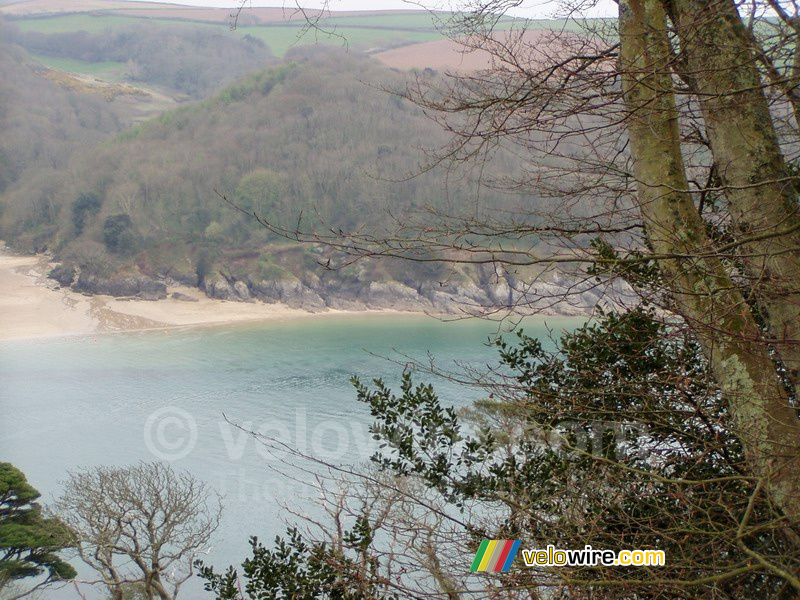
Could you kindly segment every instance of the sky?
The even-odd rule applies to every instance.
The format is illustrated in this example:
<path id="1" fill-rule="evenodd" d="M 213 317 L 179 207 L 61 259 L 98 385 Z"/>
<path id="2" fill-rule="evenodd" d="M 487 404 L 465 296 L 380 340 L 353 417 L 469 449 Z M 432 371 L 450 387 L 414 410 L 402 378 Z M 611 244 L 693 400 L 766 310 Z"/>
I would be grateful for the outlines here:
<path id="1" fill-rule="evenodd" d="M 330 0 L 328 4 L 331 10 L 369 10 L 418 9 L 424 7 L 439 10 L 457 10 L 465 6 L 469 3 L 462 0 L 421 0 L 417 2 L 409 0 Z M 533 18 L 550 18 L 558 15 L 558 10 L 561 3 L 556 0 L 533 0 L 518 3 L 522 6 L 508 12 L 514 16 Z M 233 0 L 154 0 L 167 3 L 214 7 L 231 8 L 239 6 L 240 2 Z M 586 16 L 617 16 L 617 7 L 613 0 L 597 0 L 597 5 L 586 14 Z M 251 6 L 285 6 L 290 8 L 296 6 L 295 0 L 247 0 L 246 5 Z M 323 0 L 296 0 L 305 8 L 321 8 L 324 4 Z"/>

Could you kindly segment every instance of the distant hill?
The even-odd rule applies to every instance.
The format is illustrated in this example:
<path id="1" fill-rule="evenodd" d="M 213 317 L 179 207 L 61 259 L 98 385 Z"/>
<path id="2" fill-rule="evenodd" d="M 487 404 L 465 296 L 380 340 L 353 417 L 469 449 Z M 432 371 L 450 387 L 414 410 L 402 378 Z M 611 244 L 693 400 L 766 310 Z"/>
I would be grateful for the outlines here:
<path id="1" fill-rule="evenodd" d="M 80 268 L 85 277 L 146 276 L 204 286 L 214 294 L 226 294 L 217 283 L 244 281 L 256 286 L 265 281 L 293 282 L 314 287 L 330 276 L 319 263 L 326 263 L 326 250 L 292 244 L 273 235 L 220 199 L 221 194 L 245 210 L 291 227 L 302 213 L 307 224 L 346 230 L 391 230 L 395 219 L 412 218 L 430 206 L 454 214 L 526 209 L 535 205 L 535 198 L 482 190 L 465 174 L 456 175 L 438 171 L 419 174 L 428 160 L 419 148 L 441 145 L 447 137 L 414 105 L 380 88 L 403 88 L 405 77 L 355 53 L 311 48 L 292 52 L 282 64 L 249 76 L 203 102 L 175 110 L 119 134 L 114 139 L 75 154 L 66 167 L 43 169 L 8 189 L 4 196 L 0 234 L 18 249 L 51 248 L 66 264 Z M 337 274 L 355 287 L 372 281 L 429 282 L 448 278 L 437 268 L 379 263 Z M 496 166 L 487 176 L 503 176 Z"/>
<path id="2" fill-rule="evenodd" d="M 444 33 L 454 13 L 419 10 L 369 11 L 298 11 L 289 6 L 282 8 L 245 7 L 240 11 L 230 8 L 209 8 L 147 2 L 120 2 L 112 0 L 80 0 L 69 2 L 54 0 L 22 0 L 5 6 L 0 5 L 0 16 L 27 32 L 45 35 L 68 34 L 101 35 L 136 25 L 144 25 L 150 28 L 173 27 L 194 28 L 207 34 L 223 35 L 232 40 L 247 38 L 259 40 L 276 56 L 283 56 L 289 49 L 305 45 L 330 45 L 377 54 L 395 49 L 444 40 Z M 463 68 L 464 60 L 447 52 L 437 57 L 437 68 Z M 42 61 L 66 56 L 71 47 L 67 44 L 53 52 L 45 50 L 41 55 Z M 530 24 L 533 29 L 565 26 L 563 22 L 536 21 Z M 522 22 L 510 18 L 499 21 L 496 29 L 501 30 Z M 409 67 L 422 68 L 434 66 L 413 60 Z M 97 71 L 90 61 L 86 61 L 86 68 Z M 72 63 L 71 69 L 81 69 L 80 65 Z M 315 26 L 310 28 L 307 20 L 313 20 Z M 26 43 L 17 42 L 32 51 Z"/>
<path id="3" fill-rule="evenodd" d="M 408 218 L 427 219 L 426 210 L 480 218 L 499 210 L 527 216 L 540 200 L 527 194 L 507 194 L 478 185 L 474 178 L 499 179 L 524 166 L 510 154 L 473 173 L 427 170 L 431 159 L 423 151 L 444 144 L 448 137 L 415 106 L 388 90 L 404 88 L 411 68 L 421 77 L 438 80 L 442 71 L 483 68 L 487 58 L 477 53 L 462 57 L 439 31 L 450 15 L 414 11 L 326 15 L 309 36 L 305 21 L 294 18 L 278 21 L 275 12 L 244 12 L 234 32 L 216 11 L 159 4 L 102 2 L 100 10 L 89 0 L 66 4 L 30 0 L 0 8 L 2 38 L 20 45 L 0 47 L 0 76 L 19 84 L 4 88 L 8 134 L 0 142 L 0 236 L 19 250 L 52 250 L 65 263 L 58 280 L 88 292 L 152 296 L 168 280 L 201 286 L 212 296 L 245 299 L 251 295 L 307 307 L 393 305 L 398 298 L 416 308 L 430 308 L 450 288 L 457 296 L 502 303 L 509 292 L 490 287 L 502 283 L 491 269 L 364 261 L 333 273 L 325 267 L 341 258 L 325 247 L 303 246 L 272 235 L 244 213 L 254 213 L 291 228 L 302 214 L 305 226 L 349 230 L 391 231 Z M 222 196 L 245 211 L 233 209 Z"/>
<path id="4" fill-rule="evenodd" d="M 153 28 L 168 26 L 192 27 L 238 39 L 248 36 L 260 40 L 277 56 L 282 56 L 288 49 L 304 45 L 332 45 L 360 50 L 383 50 L 404 45 L 442 39 L 441 27 L 451 17 L 450 13 L 432 13 L 421 11 L 332 12 L 318 15 L 313 11 L 302 13 L 296 10 L 275 8 L 266 9 L 246 7 L 240 12 L 223 9 L 196 8 L 154 3 L 102 3 L 95 9 L 90 8 L 93 2 L 62 3 L 32 0 L 0 8 L 0 15 L 23 31 L 44 34 L 59 34 L 83 32 L 96 34 L 132 25 L 146 25 Z M 315 19 L 316 28 L 310 28 L 307 19 Z M 52 6 L 54 10 L 49 11 L 42 8 Z"/>

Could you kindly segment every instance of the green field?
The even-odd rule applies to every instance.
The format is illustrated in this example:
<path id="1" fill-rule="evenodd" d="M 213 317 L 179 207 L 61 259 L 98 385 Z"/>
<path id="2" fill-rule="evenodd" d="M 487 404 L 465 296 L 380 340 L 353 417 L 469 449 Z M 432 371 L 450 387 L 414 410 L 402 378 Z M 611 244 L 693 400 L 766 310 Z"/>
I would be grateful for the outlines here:
<path id="1" fill-rule="evenodd" d="M 164 19 L 146 19 L 135 17 L 108 15 L 75 14 L 48 17 L 19 19 L 13 19 L 9 21 L 24 31 L 34 31 L 44 33 L 64 33 L 82 31 L 92 33 L 101 32 L 105 30 L 139 23 L 156 24 L 176 24 L 187 23 L 183 21 Z M 211 24 L 197 23 L 188 23 L 197 26 L 212 26 Z"/>
<path id="2" fill-rule="evenodd" d="M 352 24 L 346 19 L 326 22 L 320 26 L 325 30 L 311 29 L 298 22 L 277 25 L 241 26 L 230 35 L 250 35 L 259 39 L 268 45 L 276 56 L 281 56 L 293 46 L 317 43 L 341 45 L 348 45 L 354 48 L 366 48 L 406 42 L 421 42 L 441 39 L 441 34 L 436 31 L 429 16 L 425 20 L 426 27 L 401 27 L 402 23 L 398 22 L 396 27 L 386 25 L 393 20 L 389 16 L 374 18 L 380 25 L 368 26 L 369 18 L 364 19 L 364 24 Z M 16 19 L 12 22 L 24 31 L 34 31 L 44 33 L 63 33 L 81 31 L 93 33 L 140 23 L 150 25 L 177 25 L 214 28 L 220 31 L 230 31 L 227 25 L 189 21 L 101 15 L 79 14 L 30 19 Z M 80 62 L 75 60 L 73 65 L 64 70 L 74 71 Z M 334 34 L 325 33 L 335 30 Z M 81 72 L 93 72 L 77 69 Z M 407 22 L 409 17 L 403 16 Z"/>
<path id="3" fill-rule="evenodd" d="M 439 13 L 435 15 L 427 13 L 416 13 L 414 14 L 392 14 L 369 16 L 350 16 L 332 17 L 320 20 L 320 24 L 324 27 L 335 25 L 345 27 L 364 27 L 406 29 L 423 29 L 433 31 L 439 26 L 446 23 L 451 17 L 451 13 Z"/>
<path id="4" fill-rule="evenodd" d="M 442 39 L 442 35 L 434 31 L 427 32 L 423 31 L 385 29 L 371 29 L 367 28 L 338 26 L 334 29 L 310 29 L 297 25 L 287 25 L 257 26 L 240 27 L 237 31 L 243 35 L 248 34 L 261 40 L 268 45 L 276 56 L 282 56 L 292 47 L 317 43 L 344 46 L 356 49 L 365 49 L 395 45 L 401 42 L 422 42 Z"/>
<path id="5" fill-rule="evenodd" d="M 276 56 L 281 56 L 289 49 L 295 46 L 317 43 L 343 45 L 360 49 L 391 46 L 404 42 L 410 43 L 432 41 L 443 38 L 441 29 L 447 25 L 450 13 L 417 13 L 413 14 L 393 14 L 370 16 L 348 16 L 327 18 L 320 21 L 318 29 L 310 28 L 299 22 L 250 26 L 240 26 L 232 35 L 250 35 L 259 39 L 268 45 Z M 196 21 L 82 13 L 35 18 L 13 19 L 12 23 L 24 31 L 34 31 L 44 33 L 62 33 L 82 31 L 94 33 L 135 24 L 202 27 L 228 31 L 228 25 Z M 64 70 L 92 73 L 94 69 L 99 69 L 100 74 L 111 70 L 109 66 L 87 67 L 91 70 L 81 70 L 77 60 L 73 66 L 65 66 Z M 548 28 L 564 22 L 539 21 L 531 23 L 534 28 Z M 520 21 L 509 19 L 500 23 L 500 28 L 505 28 Z M 55 67 L 53 59 L 46 59 Z"/>
<path id="6" fill-rule="evenodd" d="M 379 29 L 399 29 L 413 31 L 427 31 L 433 33 L 437 33 L 446 28 L 452 23 L 453 13 L 442 12 L 438 13 L 392 14 L 368 16 L 347 16 L 326 18 L 320 21 L 321 27 L 359 27 Z M 522 23 L 522 21 L 509 18 L 504 18 L 497 25 L 497 29 L 505 29 L 515 23 Z"/>
<path id="7" fill-rule="evenodd" d="M 124 63 L 114 62 L 100 62 L 96 63 L 39 54 L 31 55 L 40 63 L 52 69 L 73 73 L 89 75 L 100 78 L 106 81 L 117 82 L 123 82 L 122 72 L 125 67 Z"/>

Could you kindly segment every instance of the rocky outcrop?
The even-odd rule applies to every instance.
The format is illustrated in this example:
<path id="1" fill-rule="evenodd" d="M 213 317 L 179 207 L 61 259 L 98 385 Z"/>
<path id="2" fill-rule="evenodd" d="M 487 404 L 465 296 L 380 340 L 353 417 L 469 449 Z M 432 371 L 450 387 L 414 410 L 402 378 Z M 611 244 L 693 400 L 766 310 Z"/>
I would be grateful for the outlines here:
<path id="1" fill-rule="evenodd" d="M 185 302 L 199 302 L 198 298 L 179 292 L 174 292 L 170 294 L 170 298 L 180 301 Z"/>
<path id="2" fill-rule="evenodd" d="M 159 300 L 167 297 L 165 284 L 144 276 L 105 278 L 87 275 L 81 272 L 76 282 L 72 284 L 71 288 L 77 291 L 92 294 L 108 295 L 118 297 L 133 297 L 145 300 Z"/>
<path id="3" fill-rule="evenodd" d="M 252 291 L 255 296 L 267 301 L 283 303 L 292 308 L 299 308 L 315 312 L 327 309 L 327 304 L 318 291 L 297 280 L 276 280 L 274 281 L 262 281 L 252 287 Z"/>
<path id="4" fill-rule="evenodd" d="M 492 302 L 487 291 L 472 282 L 464 282 L 460 284 L 440 284 L 435 282 L 423 284 L 418 292 L 431 304 L 433 312 L 451 314 L 466 312 L 471 312 L 480 307 L 492 306 Z"/>
<path id="5" fill-rule="evenodd" d="M 208 297 L 216 299 L 226 300 L 235 299 L 236 295 L 235 292 L 228 282 L 222 279 L 206 279 L 203 284 L 203 289 Z"/>
<path id="6" fill-rule="evenodd" d="M 233 285 L 233 289 L 239 299 L 245 301 L 252 301 L 248 286 L 244 281 L 235 281 Z"/>
<path id="7" fill-rule="evenodd" d="M 590 281 L 577 283 L 556 276 L 526 286 L 507 275 L 490 272 L 478 282 L 465 280 L 455 283 L 423 282 L 417 289 L 399 281 L 367 282 L 329 278 L 323 281 L 316 277 L 303 282 L 297 279 L 283 280 L 220 279 L 206 281 L 204 289 L 210 297 L 228 300 L 278 302 L 294 308 L 317 312 L 329 309 L 346 310 L 388 309 L 446 314 L 476 314 L 487 308 L 514 308 L 524 312 L 543 312 L 551 314 L 586 315 L 609 294 Z M 618 296 L 621 290 L 614 290 L 614 294 Z"/>
<path id="8" fill-rule="evenodd" d="M 478 281 L 463 279 L 448 282 L 426 281 L 415 287 L 399 281 L 361 281 L 356 277 L 338 279 L 337 273 L 326 277 L 310 276 L 304 281 L 296 279 L 254 281 L 248 276 L 238 278 L 229 274 L 216 274 L 204 280 L 201 289 L 211 298 L 233 301 L 280 303 L 306 311 L 387 309 L 445 314 L 477 314 L 489 309 L 513 308 L 519 312 L 571 315 L 587 315 L 598 305 L 607 305 L 634 297 L 622 282 L 604 283 L 591 280 L 577 281 L 555 274 L 525 284 L 491 266 L 486 266 L 480 269 Z M 154 300 L 166 298 L 167 284 L 145 276 L 112 277 L 106 278 L 87 275 L 69 267 L 56 266 L 49 275 L 62 285 L 84 293 Z M 174 293 L 172 298 L 184 301 L 197 301 L 189 295 Z"/>
<path id="9" fill-rule="evenodd" d="M 48 274 L 49 278 L 54 280 L 62 287 L 70 287 L 74 281 L 77 273 L 75 268 L 71 266 L 59 264 L 54 267 Z"/>
<path id="10" fill-rule="evenodd" d="M 209 297 L 217 299 L 249 302 L 253 301 L 249 287 L 247 282 L 231 278 L 221 279 L 223 278 L 213 279 L 208 278 L 204 282 L 202 288 Z"/>
<path id="11" fill-rule="evenodd" d="M 407 311 L 422 310 L 430 310 L 434 307 L 429 300 L 423 296 L 416 290 L 399 282 L 371 282 L 365 289 L 362 296 L 362 300 L 368 307 L 373 309 L 390 308 Z"/>

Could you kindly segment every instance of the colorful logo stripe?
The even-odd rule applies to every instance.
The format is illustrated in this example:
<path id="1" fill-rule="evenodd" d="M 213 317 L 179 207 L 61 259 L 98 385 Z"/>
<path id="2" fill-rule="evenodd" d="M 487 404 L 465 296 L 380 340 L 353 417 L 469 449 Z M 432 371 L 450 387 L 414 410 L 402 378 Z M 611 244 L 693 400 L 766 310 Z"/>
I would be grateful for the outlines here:
<path id="1" fill-rule="evenodd" d="M 472 571 L 500 571 L 505 572 L 509 570 L 518 551 L 521 543 L 519 540 L 483 540 L 476 554 L 470 569 Z"/>

